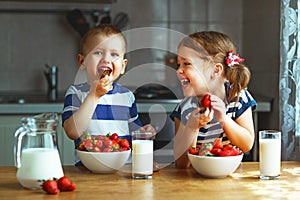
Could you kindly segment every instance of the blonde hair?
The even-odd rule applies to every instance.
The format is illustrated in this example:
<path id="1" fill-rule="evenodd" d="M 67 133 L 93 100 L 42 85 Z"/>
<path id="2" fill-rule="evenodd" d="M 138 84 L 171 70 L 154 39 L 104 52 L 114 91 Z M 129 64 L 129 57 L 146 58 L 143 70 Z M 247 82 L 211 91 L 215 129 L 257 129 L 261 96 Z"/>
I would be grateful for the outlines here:
<path id="1" fill-rule="evenodd" d="M 225 75 L 231 86 L 229 93 L 228 101 L 230 101 L 244 89 L 246 88 L 250 80 L 251 74 L 248 68 L 242 63 L 236 64 L 230 67 L 226 64 L 225 59 L 228 55 L 228 54 L 231 49 L 233 54 L 236 54 L 236 48 L 231 39 L 226 35 L 222 33 L 213 31 L 205 31 L 201 32 L 198 32 L 191 34 L 180 42 L 179 46 L 185 46 L 193 49 L 197 51 L 200 55 L 202 59 L 206 60 L 210 60 L 216 63 L 220 63 L 224 66 L 225 70 Z"/>
<path id="2" fill-rule="evenodd" d="M 124 43 L 124 53 L 126 50 L 126 40 L 124 36 L 120 30 L 114 26 L 109 24 L 102 24 L 100 25 L 92 28 L 81 38 L 80 43 L 80 53 L 84 55 L 88 53 L 88 49 L 89 47 L 94 45 L 95 39 L 100 36 L 109 37 L 113 35 L 117 35 L 120 36 Z"/>

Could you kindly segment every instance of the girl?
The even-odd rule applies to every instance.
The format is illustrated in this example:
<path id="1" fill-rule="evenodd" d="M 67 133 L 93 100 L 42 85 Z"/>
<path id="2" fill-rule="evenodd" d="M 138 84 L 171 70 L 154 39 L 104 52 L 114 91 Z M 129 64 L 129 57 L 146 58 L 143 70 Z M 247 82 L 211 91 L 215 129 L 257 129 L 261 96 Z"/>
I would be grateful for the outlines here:
<path id="1" fill-rule="evenodd" d="M 233 144 L 245 152 L 249 151 L 252 147 L 254 142 L 254 128 L 252 116 L 252 111 L 256 106 L 256 102 L 246 89 L 250 79 L 250 73 L 247 67 L 242 64 L 243 60 L 236 53 L 236 49 L 233 43 L 227 35 L 218 32 L 208 31 L 203 32 L 197 32 L 188 36 L 181 41 L 178 48 L 178 67 L 177 74 L 182 84 L 182 88 L 185 98 L 175 109 L 170 116 L 175 122 L 174 154 L 177 167 L 186 168 L 190 166 L 186 151 L 190 148 L 202 143 L 210 142 L 217 138 L 222 138 L 223 142 L 228 140 Z M 199 102 L 205 94 L 210 94 L 211 106 L 202 113 Z"/>

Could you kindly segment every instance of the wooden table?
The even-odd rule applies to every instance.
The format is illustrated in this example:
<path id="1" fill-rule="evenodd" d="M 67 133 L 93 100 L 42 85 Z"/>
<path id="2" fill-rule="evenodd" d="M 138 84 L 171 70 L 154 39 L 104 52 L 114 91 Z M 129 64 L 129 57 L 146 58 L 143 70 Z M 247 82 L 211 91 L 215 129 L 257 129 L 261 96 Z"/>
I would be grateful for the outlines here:
<path id="1" fill-rule="evenodd" d="M 64 166 L 64 171 L 66 176 L 70 177 L 77 187 L 76 191 L 70 192 L 62 192 L 56 195 L 45 194 L 42 190 L 34 190 L 24 189 L 18 182 L 16 178 L 16 168 L 12 166 L 4 166 L 0 167 L 0 199 L 70 199 L 86 199 L 84 200 L 99 199 L 107 200 L 114 199 L 123 199 L 127 200 L 136 199 L 167 199 L 172 200 L 203 199 L 248 199 L 299 199 L 300 193 L 300 162 L 294 162 L 290 161 L 286 162 L 282 162 L 282 173 L 279 179 L 275 180 L 261 180 L 258 178 L 259 172 L 259 166 L 258 162 L 243 162 L 236 172 L 225 178 L 219 179 L 213 179 L 201 177 L 192 168 L 188 169 L 177 169 L 172 165 L 165 167 L 159 172 L 155 172 L 152 179 L 146 180 L 133 180 L 128 172 L 118 172 L 114 174 L 93 174 L 83 167 Z"/>

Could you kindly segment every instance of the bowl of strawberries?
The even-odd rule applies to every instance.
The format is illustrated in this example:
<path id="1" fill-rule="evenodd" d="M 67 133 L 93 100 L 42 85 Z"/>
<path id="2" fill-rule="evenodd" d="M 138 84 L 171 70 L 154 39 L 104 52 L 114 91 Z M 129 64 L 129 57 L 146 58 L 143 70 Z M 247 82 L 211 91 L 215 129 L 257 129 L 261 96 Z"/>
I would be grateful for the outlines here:
<path id="1" fill-rule="evenodd" d="M 117 133 L 102 135 L 91 135 L 86 133 L 81 136 L 81 142 L 78 146 L 76 150 L 79 157 L 84 166 L 91 171 L 95 173 L 101 173 L 105 174 L 110 173 L 114 173 L 124 166 L 126 162 L 130 156 L 131 150 L 129 141 L 125 138 L 119 137 Z"/>
<path id="2" fill-rule="evenodd" d="M 223 178 L 231 174 L 237 169 L 241 162 L 243 157 L 243 153 L 240 149 L 235 146 L 231 144 L 223 144 L 221 139 L 219 138 L 214 141 L 215 142 L 207 143 L 203 144 L 196 147 L 191 147 L 188 153 L 188 157 L 193 168 L 201 175 L 205 177 L 214 178 Z"/>

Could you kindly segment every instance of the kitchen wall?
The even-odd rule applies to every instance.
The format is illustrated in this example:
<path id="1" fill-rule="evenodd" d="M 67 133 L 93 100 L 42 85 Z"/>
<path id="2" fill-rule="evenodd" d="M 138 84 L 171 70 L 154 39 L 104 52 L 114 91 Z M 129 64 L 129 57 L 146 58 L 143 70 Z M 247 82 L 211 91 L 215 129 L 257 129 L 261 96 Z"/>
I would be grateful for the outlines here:
<path id="1" fill-rule="evenodd" d="M 278 87 L 279 61 L 279 14 L 279 0 L 255 0 L 249 1 L 243 0 L 145 0 L 118 0 L 110 6 L 112 18 L 119 12 L 128 13 L 129 21 L 122 31 L 129 31 L 143 27 L 159 27 L 177 31 L 182 34 L 188 34 L 196 31 L 207 30 L 221 31 L 229 35 L 235 41 L 241 55 L 246 58 L 246 64 L 252 72 L 252 78 L 249 88 L 253 93 L 255 97 L 265 96 L 274 99 L 273 110 L 271 114 L 264 114 L 259 118 L 263 128 L 278 128 Z M 101 4 L 87 3 L 27 3 L 0 1 L 0 22 L 1 26 L 0 39 L 0 57 L 1 61 L 0 72 L 1 85 L 0 92 L 9 91 L 24 91 L 29 93 L 35 91 L 46 93 L 46 80 L 43 74 L 46 64 L 59 66 L 59 90 L 63 93 L 67 88 L 69 84 L 73 83 L 78 69 L 76 61 L 76 56 L 78 49 L 79 36 L 68 23 L 64 13 L 41 13 L 3 12 L 3 9 L 23 9 L 27 10 L 36 9 L 56 10 L 61 9 L 70 10 L 76 8 L 86 10 L 101 9 L 106 5 Z M 119 81 L 129 86 L 136 83 L 155 82 L 161 82 L 175 90 L 180 94 L 180 88 L 175 72 L 176 65 L 166 63 L 166 57 L 175 55 L 167 51 L 176 47 L 169 33 L 160 34 L 157 42 L 164 46 L 162 49 L 141 49 L 128 52 L 129 63 L 127 69 L 128 74 L 124 75 Z M 141 41 L 132 37 L 129 42 L 129 46 Z M 138 70 L 139 75 L 130 72 L 134 69 Z M 87 19 L 91 22 L 90 16 L 86 15 Z"/>

